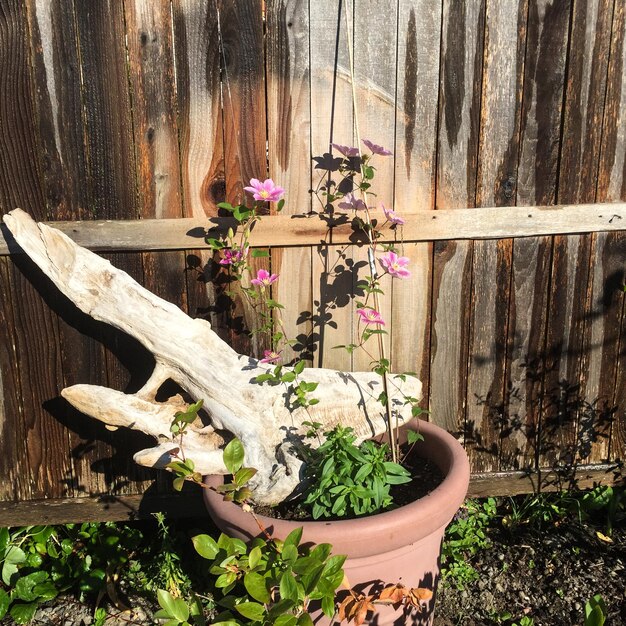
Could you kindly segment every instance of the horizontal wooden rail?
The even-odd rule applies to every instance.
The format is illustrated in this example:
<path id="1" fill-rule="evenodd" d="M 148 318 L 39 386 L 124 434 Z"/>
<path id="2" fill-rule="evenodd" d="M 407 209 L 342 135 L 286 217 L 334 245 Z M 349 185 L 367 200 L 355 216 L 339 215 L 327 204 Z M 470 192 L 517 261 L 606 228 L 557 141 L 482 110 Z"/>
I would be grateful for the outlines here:
<path id="1" fill-rule="evenodd" d="M 203 517 L 207 516 L 200 492 L 191 489 L 187 494 L 167 494 L 81 497 L 13 502 L 0 502 L 0 526 L 19 526 L 31 524 L 54 524 L 93 521 L 119 521 L 137 519 L 149 519 L 154 512 L 161 511 L 171 518 L 190 517 Z M 603 484 L 622 484 L 626 477 L 623 468 L 613 464 L 581 466 L 575 470 L 561 471 L 546 469 L 539 472 L 529 472 L 518 471 L 475 474 L 471 476 L 468 497 L 508 496 L 549 491 L 584 489 Z"/>
<path id="2" fill-rule="evenodd" d="M 388 226 L 382 229 L 382 241 L 389 242 L 402 240 L 407 242 L 470 239 L 493 239 L 620 230 L 626 230 L 626 203 L 537 207 L 509 207 L 403 212 L 407 225 L 394 230 Z M 82 246 L 95 251 L 129 251 L 174 250 L 206 248 L 205 238 L 210 228 L 212 237 L 234 225 L 233 219 L 227 218 L 157 219 L 125 221 L 82 221 L 49 223 L 64 232 Z M 363 241 L 363 233 L 354 230 L 349 215 L 338 215 L 331 225 L 327 218 L 318 214 L 305 215 L 281 215 L 264 217 L 255 227 L 250 241 L 253 247 L 287 247 L 313 245 L 327 243 L 342 244 Z M 3 224 L 0 242 L 0 256 L 20 251 Z"/>

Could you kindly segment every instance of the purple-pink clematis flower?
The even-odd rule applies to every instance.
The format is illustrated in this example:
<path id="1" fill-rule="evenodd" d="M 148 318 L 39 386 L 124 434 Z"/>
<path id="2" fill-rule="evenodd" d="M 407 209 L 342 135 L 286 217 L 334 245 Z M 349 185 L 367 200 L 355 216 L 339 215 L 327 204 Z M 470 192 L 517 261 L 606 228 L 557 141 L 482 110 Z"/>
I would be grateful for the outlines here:
<path id="1" fill-rule="evenodd" d="M 225 266 L 233 265 L 238 263 L 244 259 L 248 252 L 248 248 L 247 246 L 243 249 L 225 249 L 222 251 L 223 257 L 218 263 Z"/>
<path id="2" fill-rule="evenodd" d="M 381 206 L 386 219 L 393 225 L 403 225 L 406 223 L 404 219 L 391 209 L 387 209 L 381 202 Z"/>
<path id="3" fill-rule="evenodd" d="M 270 178 L 262 182 L 254 178 L 250 180 L 250 186 L 244 188 L 244 190 L 253 194 L 253 198 L 258 201 L 262 201 L 275 202 L 281 199 L 284 193 L 284 189 L 276 185 Z"/>
<path id="4" fill-rule="evenodd" d="M 360 321 L 366 324 L 374 324 L 385 325 L 385 322 L 380 313 L 374 309 L 370 308 L 357 308 L 357 313 L 360 317 Z"/>
<path id="5" fill-rule="evenodd" d="M 362 139 L 363 142 L 372 153 L 382 156 L 388 156 L 393 155 L 391 151 L 367 139 Z"/>
<path id="6" fill-rule="evenodd" d="M 394 251 L 390 251 L 380 257 L 379 261 L 381 265 L 392 277 L 405 278 L 410 276 L 410 272 L 407 268 L 409 261 L 408 257 L 399 257 Z"/>
<path id="7" fill-rule="evenodd" d="M 358 198 L 352 193 L 349 193 L 344 196 L 343 201 L 338 204 L 339 208 L 350 210 L 365 210 L 367 207 L 364 201 Z"/>
<path id="8" fill-rule="evenodd" d="M 332 143 L 331 146 L 346 157 L 352 157 L 359 156 L 359 151 L 358 147 L 352 147 L 340 144 Z"/>
<path id="9" fill-rule="evenodd" d="M 256 278 L 251 279 L 251 283 L 260 287 L 263 288 L 270 285 L 275 282 L 278 278 L 278 274 L 270 274 L 267 270 L 263 269 L 259 269 Z"/>
<path id="10" fill-rule="evenodd" d="M 281 358 L 281 352 L 276 352 L 272 350 L 265 350 L 263 358 L 258 362 L 267 364 L 272 363 L 277 363 Z"/>

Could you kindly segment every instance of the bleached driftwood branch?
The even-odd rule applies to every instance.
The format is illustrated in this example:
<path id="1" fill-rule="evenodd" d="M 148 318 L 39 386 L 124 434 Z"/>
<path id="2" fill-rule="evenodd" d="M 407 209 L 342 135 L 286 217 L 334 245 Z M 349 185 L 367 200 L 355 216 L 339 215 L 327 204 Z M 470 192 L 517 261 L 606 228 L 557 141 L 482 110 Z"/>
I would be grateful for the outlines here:
<path id="1" fill-rule="evenodd" d="M 207 321 L 191 318 L 174 305 L 163 300 L 141 286 L 128 275 L 97 255 L 79 246 L 58 230 L 36 222 L 24 211 L 17 209 L 2 218 L 19 245 L 54 283 L 80 310 L 129 334 L 146 347 L 155 356 L 156 364 L 153 374 L 141 390 L 134 394 L 125 394 L 105 387 L 78 384 L 64 389 L 61 393 L 74 407 L 112 427 L 126 426 L 152 435 L 158 442 L 158 446 L 136 453 L 135 462 L 150 467 L 165 467 L 172 459 L 171 452 L 180 448 L 169 431 L 175 411 L 186 408 L 180 396 L 161 404 L 154 399 L 158 390 L 167 379 L 173 380 L 196 400 L 203 399 L 210 424 L 192 424 L 184 441 L 185 453 L 202 473 L 226 473 L 220 448 L 225 440 L 216 431 L 223 431 L 239 438 L 246 449 L 246 464 L 259 470 L 251 485 L 257 503 L 275 504 L 290 495 L 300 482 L 302 462 L 297 453 L 305 428 L 302 421 L 318 421 L 326 431 L 339 423 L 353 428 L 360 440 L 385 432 L 384 412 L 377 399 L 382 389 L 380 377 L 370 372 L 351 373 L 319 368 L 305 369 L 303 380 L 319 383 L 315 395 L 321 402 L 307 409 L 290 407 L 290 392 L 286 385 L 256 384 L 255 377 L 273 368 L 237 353 L 214 332 Z M 401 422 L 410 418 L 410 408 L 402 404 L 405 396 L 421 397 L 421 382 L 408 376 L 405 381 L 394 378 L 390 381 L 390 395 Z"/>

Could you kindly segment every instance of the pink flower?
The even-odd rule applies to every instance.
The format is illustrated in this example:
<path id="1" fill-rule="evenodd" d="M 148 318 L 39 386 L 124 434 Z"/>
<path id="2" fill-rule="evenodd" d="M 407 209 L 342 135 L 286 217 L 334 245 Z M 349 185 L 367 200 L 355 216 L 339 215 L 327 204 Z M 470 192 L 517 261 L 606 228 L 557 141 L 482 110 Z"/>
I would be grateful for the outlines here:
<path id="1" fill-rule="evenodd" d="M 364 201 L 355 197 L 353 193 L 349 193 L 344 196 L 343 201 L 344 202 L 340 202 L 338 206 L 341 208 L 349 210 L 363 210 L 367 208 L 367 207 Z"/>
<path id="2" fill-rule="evenodd" d="M 379 261 L 381 265 L 392 277 L 405 278 L 410 276 L 410 271 L 406 268 L 410 260 L 406 257 L 400 257 L 392 251 L 389 251 L 388 253 L 380 257 Z"/>
<path id="3" fill-rule="evenodd" d="M 359 155 L 359 149 L 356 147 L 352 147 L 333 143 L 330 145 L 346 157 L 354 157 Z"/>
<path id="4" fill-rule="evenodd" d="M 281 360 L 280 352 L 276 352 L 272 350 L 264 350 L 264 357 L 258 362 L 263 363 L 276 363 Z"/>
<path id="5" fill-rule="evenodd" d="M 257 179 L 254 178 L 250 180 L 250 186 L 244 188 L 244 190 L 252 193 L 255 200 L 260 201 L 276 202 L 276 201 L 280 200 L 284 193 L 284 189 L 278 186 L 270 179 L 266 179 L 265 181 L 261 182 Z"/>
<path id="6" fill-rule="evenodd" d="M 391 224 L 396 225 L 403 225 L 406 223 L 404 219 L 392 210 L 386 208 L 381 202 L 381 207 L 386 218 Z"/>
<path id="7" fill-rule="evenodd" d="M 247 245 L 243 250 L 239 249 L 223 249 L 223 257 L 218 263 L 225 266 L 234 265 L 242 261 L 249 251 Z"/>
<path id="8" fill-rule="evenodd" d="M 251 282 L 253 284 L 263 288 L 270 285 L 276 281 L 279 275 L 275 274 L 271 274 L 264 269 L 258 269 L 257 277 L 252 279 Z"/>
<path id="9" fill-rule="evenodd" d="M 363 142 L 372 153 L 382 156 L 388 156 L 392 155 L 392 152 L 381 146 L 374 143 L 367 139 L 362 139 Z"/>
<path id="10" fill-rule="evenodd" d="M 385 322 L 379 312 L 374 309 L 370 308 L 357 308 L 357 313 L 360 317 L 360 321 L 366 324 L 376 324 L 385 325 Z"/>

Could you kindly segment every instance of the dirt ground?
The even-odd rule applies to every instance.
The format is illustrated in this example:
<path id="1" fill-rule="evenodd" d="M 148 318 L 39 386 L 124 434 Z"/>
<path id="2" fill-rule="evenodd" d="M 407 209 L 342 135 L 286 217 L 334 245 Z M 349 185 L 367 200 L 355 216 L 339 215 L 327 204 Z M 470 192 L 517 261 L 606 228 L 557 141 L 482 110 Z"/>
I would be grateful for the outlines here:
<path id="1" fill-rule="evenodd" d="M 596 594 L 601 594 L 608 610 L 607 626 L 626 626 L 626 525 L 614 529 L 611 542 L 601 539 L 597 534 L 598 528 L 570 520 L 542 531 L 532 530 L 509 532 L 496 528 L 489 531 L 493 545 L 474 557 L 473 564 L 480 578 L 461 590 L 449 584 L 442 585 L 438 593 L 435 626 L 482 626 L 518 624 L 523 616 L 533 619 L 533 626 L 582 626 L 584 622 L 584 607 L 586 602 Z"/>

